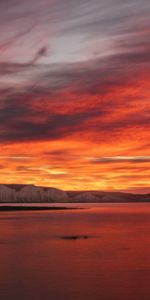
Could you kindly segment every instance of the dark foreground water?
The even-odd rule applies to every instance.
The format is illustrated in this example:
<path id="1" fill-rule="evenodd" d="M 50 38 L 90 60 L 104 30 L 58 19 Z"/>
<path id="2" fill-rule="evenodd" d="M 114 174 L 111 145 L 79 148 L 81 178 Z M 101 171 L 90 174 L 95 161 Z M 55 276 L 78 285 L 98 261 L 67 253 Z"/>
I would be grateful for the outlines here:
<path id="1" fill-rule="evenodd" d="M 150 204 L 103 204 L 101 205 L 87 205 L 87 209 L 81 210 L 21 212 L 0 212 L 0 300 L 7 300 L 87 300 L 150 300 Z"/>

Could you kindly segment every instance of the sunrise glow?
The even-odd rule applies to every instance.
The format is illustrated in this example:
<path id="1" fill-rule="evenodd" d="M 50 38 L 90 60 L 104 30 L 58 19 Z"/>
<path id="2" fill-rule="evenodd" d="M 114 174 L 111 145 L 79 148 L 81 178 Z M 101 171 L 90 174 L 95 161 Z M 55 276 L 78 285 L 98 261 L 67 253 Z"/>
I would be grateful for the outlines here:
<path id="1" fill-rule="evenodd" d="M 149 80 L 150 64 L 149 55 L 150 51 L 149 38 L 150 19 L 149 18 L 148 1 L 136 2 L 127 0 L 126 2 L 114 1 L 112 8 L 109 1 L 68 1 L 64 0 L 52 1 L 48 0 L 16 1 L 16 5 L 6 2 L 0 5 L 0 23 L 3 29 L 0 38 L 0 183 L 19 183 L 34 184 L 42 186 L 51 186 L 67 190 L 117 190 L 139 192 L 150 192 L 150 85 Z"/>

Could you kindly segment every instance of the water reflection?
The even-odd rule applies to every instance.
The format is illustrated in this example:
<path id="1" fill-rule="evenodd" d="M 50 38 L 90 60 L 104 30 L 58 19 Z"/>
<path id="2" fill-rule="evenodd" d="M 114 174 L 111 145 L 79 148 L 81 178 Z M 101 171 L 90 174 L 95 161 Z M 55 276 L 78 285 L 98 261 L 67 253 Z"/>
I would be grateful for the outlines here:
<path id="1" fill-rule="evenodd" d="M 112 299 L 119 300 L 150 300 L 150 289 L 149 285 L 150 277 L 150 260 L 149 256 L 150 242 L 150 204 L 118 205 L 104 205 L 83 210 L 28 212 L 4 212 L 0 214 L 0 298 L 6 300 L 28 300 L 32 299 L 43 300 L 72 300 L 76 299 L 83 300 L 108 300 Z M 66 237 L 78 237 L 71 239 Z"/>

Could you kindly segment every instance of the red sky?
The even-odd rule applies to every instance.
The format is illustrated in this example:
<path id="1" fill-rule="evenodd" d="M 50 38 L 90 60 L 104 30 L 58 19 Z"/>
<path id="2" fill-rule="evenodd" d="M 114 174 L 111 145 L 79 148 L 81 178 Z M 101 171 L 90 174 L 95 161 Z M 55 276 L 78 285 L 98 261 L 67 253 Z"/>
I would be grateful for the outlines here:
<path id="1" fill-rule="evenodd" d="M 150 23 L 149 19 L 150 9 L 150 4 L 148 0 L 140 1 L 133 0 L 124 2 L 120 0 L 91 1 L 83 0 L 33 0 L 29 1 L 17 0 L 0 2 L 0 24 L 1 28 L 0 47 L 0 183 L 32 183 L 37 185 L 58 187 L 66 190 L 87 189 L 122 190 L 137 192 L 150 192 L 150 75 L 150 64 L 149 55 L 150 51 L 149 34 Z"/>

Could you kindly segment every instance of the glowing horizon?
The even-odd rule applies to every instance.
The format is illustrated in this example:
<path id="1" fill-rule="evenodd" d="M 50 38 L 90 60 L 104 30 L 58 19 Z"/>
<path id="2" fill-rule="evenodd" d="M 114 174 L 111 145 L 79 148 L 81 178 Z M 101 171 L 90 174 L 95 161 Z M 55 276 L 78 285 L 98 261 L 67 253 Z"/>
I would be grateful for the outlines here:
<path id="1" fill-rule="evenodd" d="M 149 55 L 150 51 L 149 39 L 150 27 L 149 15 L 150 11 L 150 4 L 148 0 L 140 1 L 121 1 L 54 0 L 37 0 L 25 1 L 15 0 L 12 4 L 8 0 L 0 4 L 0 23 L 1 27 L 0 50 L 0 183 L 32 184 L 57 187 L 66 190 L 112 190 L 140 192 L 150 192 L 150 85 L 149 81 L 150 67 Z"/>

